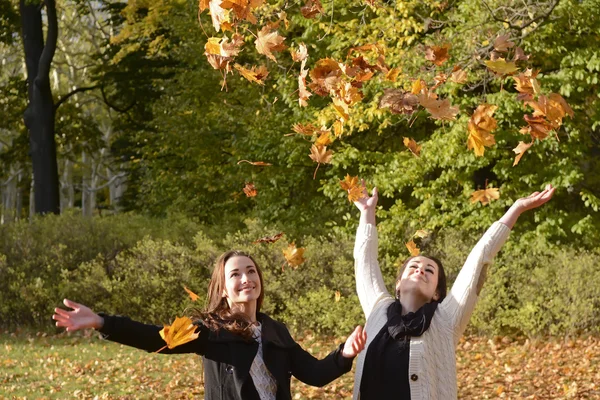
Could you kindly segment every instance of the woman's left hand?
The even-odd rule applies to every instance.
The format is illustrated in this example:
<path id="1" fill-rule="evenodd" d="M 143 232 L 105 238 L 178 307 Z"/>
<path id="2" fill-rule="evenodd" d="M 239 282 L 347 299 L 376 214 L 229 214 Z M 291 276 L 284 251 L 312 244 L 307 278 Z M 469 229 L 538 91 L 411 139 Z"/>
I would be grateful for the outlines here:
<path id="1" fill-rule="evenodd" d="M 345 343 L 343 348 L 342 355 L 347 358 L 352 358 L 359 354 L 364 348 L 366 344 L 367 336 L 366 332 L 361 326 L 357 326 L 353 332 L 348 338 Z"/>
<path id="2" fill-rule="evenodd" d="M 521 213 L 525 211 L 533 209 L 539 207 L 544 204 L 552 198 L 555 189 L 552 185 L 548 184 L 542 192 L 535 192 L 527 197 L 518 199 L 514 204 L 514 207 Z"/>

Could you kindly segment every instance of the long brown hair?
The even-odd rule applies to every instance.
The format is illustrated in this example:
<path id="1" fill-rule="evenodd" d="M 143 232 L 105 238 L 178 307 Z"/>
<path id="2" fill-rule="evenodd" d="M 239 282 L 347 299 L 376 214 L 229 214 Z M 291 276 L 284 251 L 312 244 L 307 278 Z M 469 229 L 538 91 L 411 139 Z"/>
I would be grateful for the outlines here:
<path id="1" fill-rule="evenodd" d="M 246 314 L 231 310 L 227 301 L 223 294 L 225 287 L 225 265 L 230 258 L 241 256 L 249 258 L 255 265 L 259 278 L 261 286 L 261 292 L 257 300 L 256 309 L 257 314 L 260 311 L 264 297 L 264 285 L 262 271 L 252 256 L 243 251 L 235 250 L 224 252 L 215 263 L 208 289 L 207 298 L 207 305 L 205 311 L 195 312 L 194 316 L 200 318 L 207 327 L 216 331 L 224 329 L 234 334 L 239 335 L 248 340 L 252 340 L 254 334 L 252 330 L 252 322 Z"/>
<path id="2" fill-rule="evenodd" d="M 425 254 L 418 255 L 424 257 L 433 261 L 437 264 L 438 268 L 438 281 L 437 285 L 436 290 L 439 296 L 438 302 L 442 302 L 447 294 L 447 280 L 444 268 L 441 261 L 437 258 L 433 256 Z M 413 256 L 406 259 L 403 263 L 397 275 L 396 281 L 396 285 L 401 278 L 409 262 L 417 256 Z M 395 297 L 400 298 L 398 290 Z"/>

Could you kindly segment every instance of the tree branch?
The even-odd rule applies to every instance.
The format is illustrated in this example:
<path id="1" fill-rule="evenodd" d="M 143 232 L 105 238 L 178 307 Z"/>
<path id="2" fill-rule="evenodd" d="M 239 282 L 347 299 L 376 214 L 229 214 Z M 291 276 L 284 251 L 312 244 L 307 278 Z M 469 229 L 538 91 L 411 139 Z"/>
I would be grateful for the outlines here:
<path id="1" fill-rule="evenodd" d="M 55 0 L 45 0 L 46 6 L 46 11 L 48 24 L 46 42 L 39 60 L 38 69 L 38 73 L 36 79 L 40 81 L 47 81 L 49 78 L 51 64 L 56 50 L 58 34 L 58 27 Z"/>
<path id="2" fill-rule="evenodd" d="M 59 106 L 68 100 L 69 98 L 78 93 L 100 88 L 100 85 L 95 85 L 93 86 L 85 87 L 81 87 L 77 88 L 64 96 L 60 98 L 60 100 L 56 103 L 54 107 L 55 111 L 57 110 Z"/>

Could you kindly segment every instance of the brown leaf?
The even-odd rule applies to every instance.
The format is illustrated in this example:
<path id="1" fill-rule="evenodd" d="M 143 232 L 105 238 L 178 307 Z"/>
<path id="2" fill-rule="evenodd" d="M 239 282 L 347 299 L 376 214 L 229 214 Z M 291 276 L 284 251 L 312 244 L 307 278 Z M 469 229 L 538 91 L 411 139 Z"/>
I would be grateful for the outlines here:
<path id="1" fill-rule="evenodd" d="M 516 47 L 515 49 L 515 53 L 513 59 L 513 61 L 526 61 L 529 59 L 529 55 L 526 55 L 521 47 Z"/>
<path id="2" fill-rule="evenodd" d="M 176 317 L 175 321 L 170 326 L 166 325 L 164 327 L 159 333 L 160 335 L 167 344 L 165 347 L 172 349 L 178 346 L 186 343 L 198 338 L 199 334 L 195 332 L 197 328 L 189 318 L 185 317 Z"/>
<path id="3" fill-rule="evenodd" d="M 186 287 L 184 285 L 184 289 L 188 294 L 193 302 L 197 301 L 199 297 L 199 296 Z"/>
<path id="4" fill-rule="evenodd" d="M 448 99 L 441 100 L 437 100 L 437 95 L 431 92 L 425 94 L 420 94 L 417 96 L 421 105 L 431 114 L 431 118 L 435 119 L 444 120 L 455 120 L 457 115 L 460 111 L 458 107 L 451 105 Z"/>
<path id="5" fill-rule="evenodd" d="M 541 140 L 545 139 L 554 128 L 550 122 L 546 120 L 543 116 L 531 116 L 526 114 L 524 117 L 525 120 L 529 125 L 520 129 L 520 133 L 525 134 L 531 134 L 532 138 Z"/>
<path id="6" fill-rule="evenodd" d="M 540 91 L 540 87 L 536 77 L 539 71 L 535 71 L 531 69 L 527 69 L 526 71 L 512 77 L 515 81 L 515 87 L 518 92 L 522 94 L 528 94 L 532 95 L 534 94 L 538 95 Z"/>
<path id="7" fill-rule="evenodd" d="M 401 72 L 401 69 L 396 67 L 397 68 L 393 68 L 388 71 L 385 76 L 385 79 L 392 82 L 396 82 L 397 78 Z"/>
<path id="8" fill-rule="evenodd" d="M 277 242 L 284 234 L 285 233 L 281 232 L 276 234 L 275 235 L 263 237 L 258 239 L 251 243 L 254 243 L 252 244 L 265 243 L 269 243 L 269 244 Z"/>
<path id="9" fill-rule="evenodd" d="M 320 128 L 311 123 L 305 124 L 298 123 L 293 125 L 292 129 L 297 133 L 308 136 L 311 136 L 316 134 L 320 134 L 325 132 L 329 132 L 329 130 L 328 130 L 323 127 Z"/>
<path id="10" fill-rule="evenodd" d="M 425 54 L 425 58 L 430 61 L 434 63 L 435 65 L 440 66 L 449 59 L 448 51 L 452 45 L 449 44 L 445 44 L 441 46 L 434 46 L 426 47 Z"/>
<path id="11" fill-rule="evenodd" d="M 257 191 L 253 183 L 251 182 L 247 182 L 249 183 L 246 183 L 243 189 L 243 191 L 246 195 L 248 197 L 253 197 L 257 196 Z"/>
<path id="12" fill-rule="evenodd" d="M 262 54 L 274 61 L 277 62 L 277 60 L 273 54 L 273 52 L 279 52 L 285 50 L 286 46 L 283 44 L 285 37 L 279 35 L 277 31 L 272 31 L 269 26 L 264 26 L 258 33 L 257 37 L 255 41 L 255 46 L 259 54 Z"/>
<path id="13" fill-rule="evenodd" d="M 507 52 L 509 48 L 513 48 L 514 44 L 515 43 L 509 40 L 509 36 L 510 35 L 506 34 L 505 35 L 501 35 L 496 38 L 493 43 L 494 48 L 496 51 L 503 52 Z"/>
<path id="14" fill-rule="evenodd" d="M 452 72 L 450 79 L 453 82 L 458 84 L 462 84 L 466 83 L 468 79 L 467 72 L 457 66 L 455 66 Z"/>
<path id="15" fill-rule="evenodd" d="M 329 149 L 328 151 L 326 146 L 317 146 L 313 144 L 311 147 L 311 154 L 308 155 L 313 161 L 318 163 L 327 164 L 331 162 L 332 157 L 332 153 Z"/>
<path id="16" fill-rule="evenodd" d="M 264 80 L 268 76 L 269 72 L 266 67 L 262 65 L 258 67 L 254 66 L 250 69 L 247 69 L 238 64 L 235 64 L 234 67 L 242 76 L 251 82 L 257 83 L 264 86 Z"/>
<path id="17" fill-rule="evenodd" d="M 267 162 L 259 161 L 254 162 L 247 160 L 239 160 L 236 165 L 240 165 L 242 163 L 248 163 L 254 166 L 270 166 L 273 164 Z"/>
<path id="18" fill-rule="evenodd" d="M 499 199 L 500 196 L 499 189 L 495 188 L 488 188 L 476 191 L 471 194 L 471 203 L 479 202 L 483 205 L 487 205 L 490 201 Z"/>
<path id="19" fill-rule="evenodd" d="M 227 37 L 220 38 L 210 37 L 205 45 L 205 54 L 209 62 L 214 69 L 223 70 L 227 72 L 231 70 L 229 63 L 237 56 L 243 44 L 243 38 L 239 35 L 232 35 L 231 43 Z"/>
<path id="20" fill-rule="evenodd" d="M 283 250 L 283 254 L 286 260 L 287 264 L 291 267 L 295 269 L 301 264 L 305 262 L 305 258 L 303 256 L 305 248 L 297 248 L 294 243 L 288 244 L 288 248 Z"/>
<path id="21" fill-rule="evenodd" d="M 405 245 L 408 250 L 410 254 L 410 255 L 414 257 L 419 255 L 420 254 L 420 250 L 417 246 L 413 240 L 412 240 L 405 244 Z"/>
<path id="22" fill-rule="evenodd" d="M 335 91 L 339 86 L 340 80 L 341 82 L 342 71 L 338 62 L 330 58 L 326 58 L 317 61 L 317 62 L 309 74 L 312 82 L 309 85 L 310 89 L 315 93 L 321 96 L 328 96 L 332 90 Z"/>
<path id="23" fill-rule="evenodd" d="M 305 5 L 301 7 L 301 12 L 304 17 L 309 19 L 313 18 L 318 15 L 323 13 L 323 8 L 321 4 L 320 0 L 308 0 L 305 4 Z"/>
<path id="24" fill-rule="evenodd" d="M 421 146 L 417 144 L 415 140 L 411 138 L 405 137 L 404 136 L 403 141 L 404 145 L 417 157 L 419 157 L 420 156 Z"/>
<path id="25" fill-rule="evenodd" d="M 533 144 L 535 142 L 527 143 L 520 141 L 517 147 L 513 149 L 513 153 L 514 151 L 516 155 L 513 165 L 513 167 L 517 165 L 524 154 Z"/>
<path id="26" fill-rule="evenodd" d="M 308 55 L 308 52 L 307 47 L 304 43 L 300 43 L 298 50 L 290 48 L 291 55 L 294 62 L 301 62 L 307 59 Z"/>
<path id="27" fill-rule="evenodd" d="M 418 107 L 419 101 L 416 95 L 409 92 L 405 92 L 400 89 L 385 89 L 384 93 L 379 102 L 379 108 L 389 108 L 393 114 L 412 114 Z"/>
<path id="28" fill-rule="evenodd" d="M 342 136 L 343 132 L 343 122 L 340 120 L 336 120 L 332 125 L 335 137 L 338 138 Z"/>

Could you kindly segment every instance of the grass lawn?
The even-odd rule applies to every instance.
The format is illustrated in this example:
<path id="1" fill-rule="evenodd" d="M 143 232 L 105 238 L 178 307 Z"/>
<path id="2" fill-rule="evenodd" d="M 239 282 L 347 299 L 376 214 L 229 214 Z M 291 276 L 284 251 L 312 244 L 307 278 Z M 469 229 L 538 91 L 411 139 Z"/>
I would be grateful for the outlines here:
<path id="1" fill-rule="evenodd" d="M 54 335 L 0 332 L 0 399 L 182 399 L 203 398 L 202 362 L 198 355 L 168 355 L 152 354 L 101 340 L 96 332 Z M 547 339 L 534 342 L 501 338 L 468 337 L 460 342 L 458 356 L 459 399 L 521 398 L 538 399 L 600 399 L 600 338 L 589 337 L 570 340 Z M 353 375 L 348 374 L 323 388 L 313 388 L 296 381 L 292 383 L 293 399 L 351 399 Z M 340 341 L 322 339 L 309 334 L 301 340 L 302 345 L 313 354 L 324 357 Z"/>

